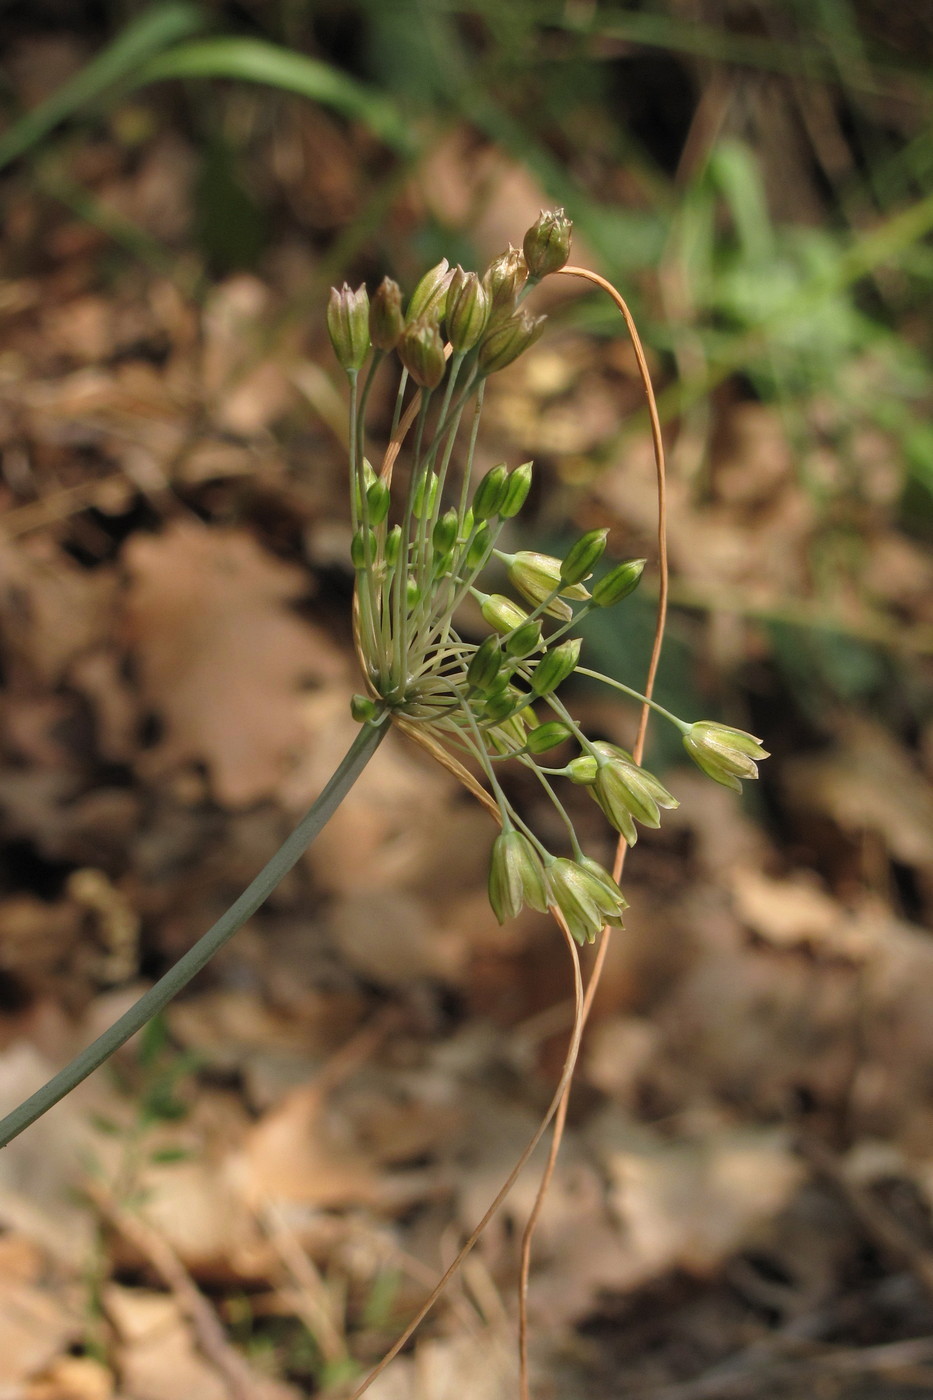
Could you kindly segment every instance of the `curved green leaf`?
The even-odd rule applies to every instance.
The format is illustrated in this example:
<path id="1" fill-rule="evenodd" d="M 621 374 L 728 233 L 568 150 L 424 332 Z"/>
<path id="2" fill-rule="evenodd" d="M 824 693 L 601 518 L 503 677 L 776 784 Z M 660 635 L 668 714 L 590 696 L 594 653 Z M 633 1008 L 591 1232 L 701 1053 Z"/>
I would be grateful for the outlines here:
<path id="1" fill-rule="evenodd" d="M 309 98 L 362 122 L 385 143 L 400 152 L 410 151 L 412 140 L 397 108 L 383 97 L 324 63 L 261 40 L 232 37 L 217 37 L 184 44 L 151 59 L 136 77 L 136 85 L 167 79 L 221 77 L 262 84 Z"/>

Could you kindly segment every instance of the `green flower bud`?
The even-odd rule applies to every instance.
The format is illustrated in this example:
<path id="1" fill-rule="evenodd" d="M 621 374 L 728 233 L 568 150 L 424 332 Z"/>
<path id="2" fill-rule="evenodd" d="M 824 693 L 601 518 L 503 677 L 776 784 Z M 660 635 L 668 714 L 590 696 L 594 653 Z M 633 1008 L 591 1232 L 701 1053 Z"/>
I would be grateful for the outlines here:
<path id="1" fill-rule="evenodd" d="M 517 605 L 505 596 L 496 594 L 490 595 L 483 594 L 476 590 L 472 590 L 479 601 L 482 614 L 487 623 L 501 633 L 508 633 L 528 622 L 528 614 Z"/>
<path id="2" fill-rule="evenodd" d="M 503 664 L 503 656 L 501 644 L 496 634 L 490 634 L 479 644 L 470 660 L 467 670 L 467 680 L 471 687 L 482 692 L 488 692 L 494 689 Z"/>
<path id="3" fill-rule="evenodd" d="M 453 548 L 457 539 L 459 520 L 456 510 L 452 506 L 436 521 L 432 531 L 432 544 L 436 552 L 440 555 L 447 555 Z"/>
<path id="4" fill-rule="evenodd" d="M 632 844 L 638 838 L 632 819 L 654 829 L 660 826 L 660 808 L 676 808 L 679 804 L 654 775 L 635 763 L 630 754 L 611 744 L 600 741 L 592 745 L 597 754 L 598 771 L 590 792 L 612 825 Z"/>
<path id="5" fill-rule="evenodd" d="M 417 284 L 409 302 L 406 319 L 410 322 L 421 318 L 430 317 L 434 312 L 439 320 L 444 298 L 452 275 L 449 269 L 449 262 L 443 258 L 440 263 L 425 273 Z"/>
<path id="6" fill-rule="evenodd" d="M 503 689 L 494 692 L 487 697 L 483 707 L 483 718 L 484 722 L 501 725 L 507 720 L 518 718 L 517 711 L 524 697 L 516 687 L 508 685 Z M 520 746 L 525 744 L 525 731 L 522 725 L 521 733 Z"/>
<path id="7" fill-rule="evenodd" d="M 550 599 L 545 609 L 546 614 L 562 621 L 570 621 L 573 616 L 571 607 L 559 598 L 550 598 L 551 594 L 557 589 L 566 596 L 576 600 L 584 600 L 589 596 L 587 590 L 579 584 L 564 586 L 561 577 L 561 560 L 536 551 L 521 551 L 512 555 L 502 555 L 510 582 L 529 601 L 537 607 Z"/>
<path id="8" fill-rule="evenodd" d="M 541 642 L 541 623 L 537 620 L 529 620 L 510 635 L 505 644 L 508 655 L 518 659 L 524 658 L 532 654 L 539 646 Z"/>
<path id="9" fill-rule="evenodd" d="M 570 676 L 576 667 L 582 643 L 580 638 L 573 638 L 564 641 L 548 650 L 536 667 L 530 681 L 530 685 L 534 694 L 540 696 L 553 692 Z"/>
<path id="10" fill-rule="evenodd" d="M 530 278 L 539 280 L 563 267 L 569 258 L 572 229 L 572 223 L 562 208 L 555 211 L 542 211 L 537 221 L 526 233 L 523 240 L 523 250 Z"/>
<path id="11" fill-rule="evenodd" d="M 368 488 L 366 495 L 369 523 L 374 526 L 381 524 L 387 517 L 390 505 L 390 493 L 389 488 L 384 481 L 377 479 Z"/>
<path id="12" fill-rule="evenodd" d="M 476 533 L 466 552 L 466 567 L 471 570 L 480 566 L 487 556 L 491 545 L 491 535 L 488 525 L 483 524 Z"/>
<path id="13" fill-rule="evenodd" d="M 472 508 L 474 519 L 484 521 L 496 516 L 507 489 L 508 471 L 505 464 L 499 464 L 486 473 L 477 487 L 472 500 Z"/>
<path id="14" fill-rule="evenodd" d="M 404 318 L 401 305 L 401 291 L 397 283 L 389 277 L 385 277 L 377 289 L 372 299 L 369 312 L 369 331 L 372 344 L 379 349 L 386 351 L 392 350 L 398 342 L 404 327 Z"/>
<path id="15" fill-rule="evenodd" d="M 409 610 L 413 609 L 420 601 L 422 597 L 422 590 L 413 578 L 409 577 L 406 581 L 406 605 Z"/>
<path id="16" fill-rule="evenodd" d="M 495 840 L 491 859 L 488 888 L 490 904 L 500 924 L 517 915 L 525 903 L 543 913 L 549 905 L 543 866 L 530 840 L 521 832 L 511 829 L 501 833 Z"/>
<path id="17" fill-rule="evenodd" d="M 350 374 L 357 372 L 365 360 L 370 347 L 368 320 L 369 316 L 369 301 L 365 284 L 353 291 L 345 282 L 339 291 L 332 287 L 326 314 L 327 330 L 338 362 Z"/>
<path id="18" fill-rule="evenodd" d="M 451 278 L 446 297 L 446 323 L 448 339 L 456 352 L 464 352 L 472 348 L 479 340 L 486 326 L 489 312 L 489 297 L 475 272 L 466 272 L 458 265 Z"/>
<path id="19" fill-rule="evenodd" d="M 594 605 L 600 607 L 608 607 L 620 601 L 634 591 L 640 581 L 646 563 L 646 559 L 634 559 L 621 562 L 608 572 L 592 589 L 592 600 Z"/>
<path id="20" fill-rule="evenodd" d="M 498 313 L 510 314 L 514 307 L 516 298 L 527 279 L 528 272 L 523 253 L 510 245 L 508 251 L 497 256 L 490 264 L 483 276 L 483 282 L 489 297 L 491 321 Z"/>
<path id="21" fill-rule="evenodd" d="M 375 539 L 372 530 L 361 527 L 353 535 L 351 539 L 351 558 L 354 568 L 359 569 L 368 567 L 375 558 Z"/>
<path id="22" fill-rule="evenodd" d="M 586 533 L 576 542 L 560 564 L 560 578 L 566 584 L 579 584 L 591 575 L 596 564 L 605 551 L 608 529 L 596 529 Z"/>
<path id="23" fill-rule="evenodd" d="M 506 367 L 521 355 L 541 334 L 546 318 L 533 316 L 526 310 L 522 310 L 492 329 L 480 345 L 478 367 L 481 374 L 487 376 Z"/>
<path id="24" fill-rule="evenodd" d="M 351 714 L 354 720 L 358 723 L 372 722 L 381 715 L 382 711 L 380 706 L 370 698 L 360 694 L 354 694 L 351 700 Z"/>
<path id="25" fill-rule="evenodd" d="M 759 740 L 746 731 L 704 720 L 693 723 L 683 739 L 684 746 L 691 758 L 704 773 L 723 785 L 741 793 L 741 779 L 756 779 L 758 775 L 757 763 L 769 756 Z"/>
<path id="26" fill-rule="evenodd" d="M 486 728 L 486 733 L 498 752 L 504 754 L 515 754 L 524 750 L 527 730 L 521 713 L 511 715 L 497 724 Z"/>
<path id="27" fill-rule="evenodd" d="M 552 902 L 560 912 L 571 934 L 579 944 L 592 943 L 606 924 L 615 927 L 622 927 L 622 914 L 625 904 L 620 892 L 615 896 L 603 881 L 575 860 L 560 858 L 550 861 L 546 868 L 546 878 Z"/>
<path id="28" fill-rule="evenodd" d="M 570 737 L 571 732 L 567 725 L 560 721 L 546 721 L 530 730 L 526 743 L 527 750 L 532 754 L 537 755 L 553 749 Z"/>
<path id="29" fill-rule="evenodd" d="M 529 492 L 532 478 L 532 462 L 526 462 L 513 470 L 509 475 L 505 493 L 498 512 L 501 519 L 508 519 L 513 517 L 520 511 L 526 500 Z"/>
<path id="30" fill-rule="evenodd" d="M 397 350 L 402 363 L 416 383 L 423 388 L 432 390 L 439 385 L 444 376 L 446 365 L 443 345 L 436 320 L 416 319 L 407 324 L 398 342 Z"/>
<path id="31" fill-rule="evenodd" d="M 397 563 L 401 546 L 401 526 L 396 525 L 388 532 L 384 545 L 384 555 L 387 566 L 391 568 Z"/>
<path id="32" fill-rule="evenodd" d="M 591 754 L 581 754 L 568 763 L 564 771 L 567 777 L 576 785 L 589 785 L 594 782 L 598 771 L 598 762 Z"/>
<path id="33" fill-rule="evenodd" d="M 439 487 L 439 478 L 434 472 L 428 472 L 419 478 L 415 486 L 412 503 L 412 512 L 416 519 L 421 519 L 432 514 L 436 500 Z"/>

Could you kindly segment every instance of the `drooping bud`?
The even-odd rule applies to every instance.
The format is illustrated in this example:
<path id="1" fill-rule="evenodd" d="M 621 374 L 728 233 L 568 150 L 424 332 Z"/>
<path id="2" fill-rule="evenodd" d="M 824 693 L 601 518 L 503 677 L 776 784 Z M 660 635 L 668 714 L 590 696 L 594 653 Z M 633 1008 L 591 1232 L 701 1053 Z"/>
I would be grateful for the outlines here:
<path id="1" fill-rule="evenodd" d="M 588 786 L 594 782 L 598 771 L 598 763 L 595 757 L 588 753 L 579 755 L 567 764 L 564 772 L 575 785 Z"/>
<path id="2" fill-rule="evenodd" d="M 549 599 L 545 611 L 548 615 L 569 622 L 574 615 L 569 605 L 556 597 L 551 597 L 555 590 L 575 600 L 585 600 L 589 596 L 587 590 L 578 583 L 564 586 L 561 577 L 561 562 L 558 558 L 535 551 L 521 551 L 512 555 L 501 555 L 506 564 L 509 580 L 522 595 L 536 606 L 543 604 Z"/>
<path id="3" fill-rule="evenodd" d="M 531 486 L 533 464 L 529 461 L 515 468 L 509 475 L 505 493 L 498 512 L 501 519 L 510 519 L 519 513 L 526 500 Z"/>
<path id="4" fill-rule="evenodd" d="M 428 270 L 418 282 L 410 299 L 406 316 L 408 322 L 434 315 L 439 319 L 443 301 L 451 276 L 447 259 L 443 259 L 436 266 Z"/>
<path id="5" fill-rule="evenodd" d="M 486 473 L 477 487 L 472 500 L 473 519 L 486 521 L 498 514 L 499 508 L 507 490 L 508 472 L 506 464 L 499 464 Z"/>
<path id="6" fill-rule="evenodd" d="M 759 740 L 745 731 L 706 720 L 693 723 L 683 739 L 684 746 L 691 758 L 704 773 L 723 785 L 741 793 L 741 779 L 753 780 L 758 777 L 757 763 L 769 756 Z"/>
<path id="7" fill-rule="evenodd" d="M 569 258 L 572 229 L 572 222 L 560 208 L 554 211 L 542 211 L 537 221 L 526 233 L 523 240 L 523 250 L 530 278 L 539 280 L 563 267 Z"/>
<path id="8" fill-rule="evenodd" d="M 576 542 L 560 564 L 560 578 L 566 584 L 578 584 L 591 575 L 596 564 L 604 552 L 609 529 L 596 529 L 586 533 Z"/>
<path id="9" fill-rule="evenodd" d="M 528 614 L 508 598 L 498 594 L 487 595 L 475 590 L 471 590 L 480 602 L 481 612 L 487 623 L 503 634 L 508 633 L 528 622 Z"/>
<path id="10" fill-rule="evenodd" d="M 454 271 L 447 291 L 445 316 L 448 339 L 456 352 L 464 352 L 472 348 L 479 340 L 486 326 L 489 312 L 489 296 L 475 272 L 466 272 L 459 264 Z"/>
<path id="11" fill-rule="evenodd" d="M 326 313 L 326 325 L 336 358 L 345 371 L 351 374 L 357 373 L 365 360 L 370 346 L 369 329 L 369 301 L 365 284 L 353 291 L 345 282 L 341 289 L 332 288 Z"/>
<path id="12" fill-rule="evenodd" d="M 603 881 L 577 862 L 568 858 L 561 858 L 550 861 L 546 868 L 546 879 L 553 903 L 562 915 L 571 934 L 579 944 L 592 943 L 606 924 L 615 927 L 622 927 L 622 913 L 625 906 L 624 899 L 613 894 Z"/>
<path id="13" fill-rule="evenodd" d="M 542 913 L 548 908 L 548 897 L 543 867 L 531 841 L 522 833 L 510 828 L 499 835 L 494 843 L 490 867 L 488 891 L 491 906 L 500 924 L 517 915 L 525 903 Z"/>
<path id="14" fill-rule="evenodd" d="M 541 623 L 537 620 L 530 620 L 515 631 L 508 639 L 506 643 L 506 650 L 509 655 L 517 659 L 522 659 L 532 654 L 541 645 Z"/>
<path id="15" fill-rule="evenodd" d="M 541 334 L 546 318 L 533 316 L 526 310 L 522 310 L 494 328 L 481 343 L 478 360 L 479 372 L 486 377 L 504 368 L 520 356 Z"/>
<path id="16" fill-rule="evenodd" d="M 614 828 L 622 834 L 630 845 L 638 838 L 632 819 L 654 829 L 660 826 L 660 808 L 676 808 L 679 804 L 654 775 L 634 762 L 630 754 L 610 743 L 599 741 L 592 745 L 597 754 L 598 771 L 590 792 Z"/>
<path id="17" fill-rule="evenodd" d="M 528 271 L 523 252 L 510 245 L 509 249 L 495 258 L 490 264 L 483 276 L 483 282 L 489 296 L 491 320 L 495 318 L 497 313 L 510 313 L 514 307 L 516 298 L 527 279 Z"/>
<path id="18" fill-rule="evenodd" d="M 640 581 L 646 563 L 646 559 L 634 559 L 621 562 L 608 572 L 592 589 L 592 602 L 596 607 L 609 607 L 620 601 L 634 591 Z"/>
<path id="19" fill-rule="evenodd" d="M 467 670 L 467 680 L 471 687 L 482 692 L 489 692 L 494 688 L 502 666 L 503 658 L 501 645 L 496 634 L 490 634 L 479 645 L 470 660 Z"/>
<path id="20" fill-rule="evenodd" d="M 415 319 L 407 324 L 398 342 L 397 351 L 404 366 L 418 385 L 429 390 L 435 389 L 444 377 L 446 365 L 443 345 L 436 321 L 428 319 Z"/>
<path id="21" fill-rule="evenodd" d="M 549 751 L 570 737 L 572 731 L 561 721 L 555 720 L 545 722 L 537 726 L 530 731 L 526 743 L 526 748 L 531 754 L 536 755 Z"/>
<path id="22" fill-rule="evenodd" d="M 373 296 L 369 311 L 369 331 L 372 344 L 379 349 L 389 351 L 395 347 L 401 335 L 405 323 L 401 305 L 402 299 L 400 286 L 392 279 L 385 276 Z"/>
<path id="23" fill-rule="evenodd" d="M 535 669 L 530 681 L 531 688 L 535 695 L 542 696 L 550 693 L 557 689 L 575 670 L 579 657 L 582 642 L 581 638 L 571 638 L 564 641 L 548 650 Z"/>
<path id="24" fill-rule="evenodd" d="M 628 902 L 618 884 L 611 874 L 601 865 L 593 859 L 584 855 L 577 858 L 577 863 L 589 874 L 603 885 L 609 897 L 615 900 L 620 910 L 624 910 L 629 907 Z"/>

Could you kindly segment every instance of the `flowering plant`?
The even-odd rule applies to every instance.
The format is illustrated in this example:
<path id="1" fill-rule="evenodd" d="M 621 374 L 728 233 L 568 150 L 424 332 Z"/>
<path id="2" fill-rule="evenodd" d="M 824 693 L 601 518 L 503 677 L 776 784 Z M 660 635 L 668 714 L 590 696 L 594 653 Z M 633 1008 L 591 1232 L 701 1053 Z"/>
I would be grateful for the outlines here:
<path id="1" fill-rule="evenodd" d="M 753 735 L 708 721 L 688 724 L 620 681 L 580 666 L 581 640 L 570 634 L 586 612 L 617 605 L 638 586 L 646 560 L 624 560 L 592 582 L 607 545 L 607 530 L 589 530 L 562 559 L 533 551 L 508 552 L 499 547 L 501 534 L 527 501 L 533 464 L 497 465 L 474 482 L 474 457 L 487 380 L 527 351 L 543 330 L 544 318 L 531 316 L 522 303 L 538 281 L 563 269 L 569 255 L 572 224 L 562 210 L 543 214 L 525 235 L 521 251 L 510 246 L 480 275 L 442 262 L 421 277 L 403 314 L 400 287 L 387 277 L 370 300 L 365 287 L 332 289 L 326 320 L 334 351 L 350 382 L 349 427 L 355 639 L 367 691 L 352 702 L 356 719 L 378 724 L 388 719 L 435 755 L 485 804 L 502 828 L 492 847 L 489 898 L 500 923 L 525 905 L 555 911 L 578 943 L 592 942 L 604 925 L 620 925 L 626 901 L 614 877 L 584 853 L 552 780 L 561 777 L 585 786 L 629 846 L 637 839 L 636 823 L 657 828 L 661 810 L 679 805 L 661 782 L 619 747 L 587 738 L 557 692 L 573 672 L 596 677 L 650 706 L 680 728 L 688 755 L 712 778 L 738 790 L 767 754 Z M 517 762 L 533 772 L 565 824 L 571 856 L 553 855 L 508 800 L 497 773 L 505 762 Z M 378 368 L 395 351 L 401 372 L 389 442 L 378 473 L 367 458 L 366 405 Z M 461 623 L 462 609 L 471 598 L 490 631 L 476 640 Z M 540 757 L 570 739 L 579 753 L 560 768 L 546 767 Z M 503 571 L 518 598 L 480 586 L 488 567 Z M 407 444 L 407 487 L 400 501 L 393 498 L 393 475 Z"/>

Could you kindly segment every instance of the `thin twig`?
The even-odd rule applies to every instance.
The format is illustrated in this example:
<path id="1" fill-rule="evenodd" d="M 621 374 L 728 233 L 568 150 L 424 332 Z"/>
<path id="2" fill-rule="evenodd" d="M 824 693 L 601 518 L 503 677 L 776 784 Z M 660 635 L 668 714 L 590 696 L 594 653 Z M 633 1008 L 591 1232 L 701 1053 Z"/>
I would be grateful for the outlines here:
<path id="1" fill-rule="evenodd" d="M 648 404 L 657 475 L 659 588 L 656 626 L 644 693 L 649 700 L 652 696 L 661 654 L 666 621 L 669 579 L 666 528 L 666 481 L 663 437 L 650 373 L 635 322 L 625 301 L 612 284 L 598 274 L 579 267 L 564 267 L 562 273 L 589 281 L 608 293 L 622 314 L 631 337 Z M 548 1157 L 531 1212 L 522 1236 L 519 1287 L 519 1388 L 521 1400 L 529 1400 L 527 1299 L 533 1236 L 554 1171 L 565 1127 L 573 1073 L 567 1079 L 555 1116 Z M 596 994 L 608 951 L 611 930 L 607 925 L 603 930 L 586 991 L 580 1027 L 574 1026 L 574 1037 L 578 1046 Z M 646 703 L 642 709 L 633 755 L 637 764 L 642 761 L 650 709 Z M 627 849 L 624 839 L 619 837 L 612 874 L 617 881 L 621 878 Z"/>

